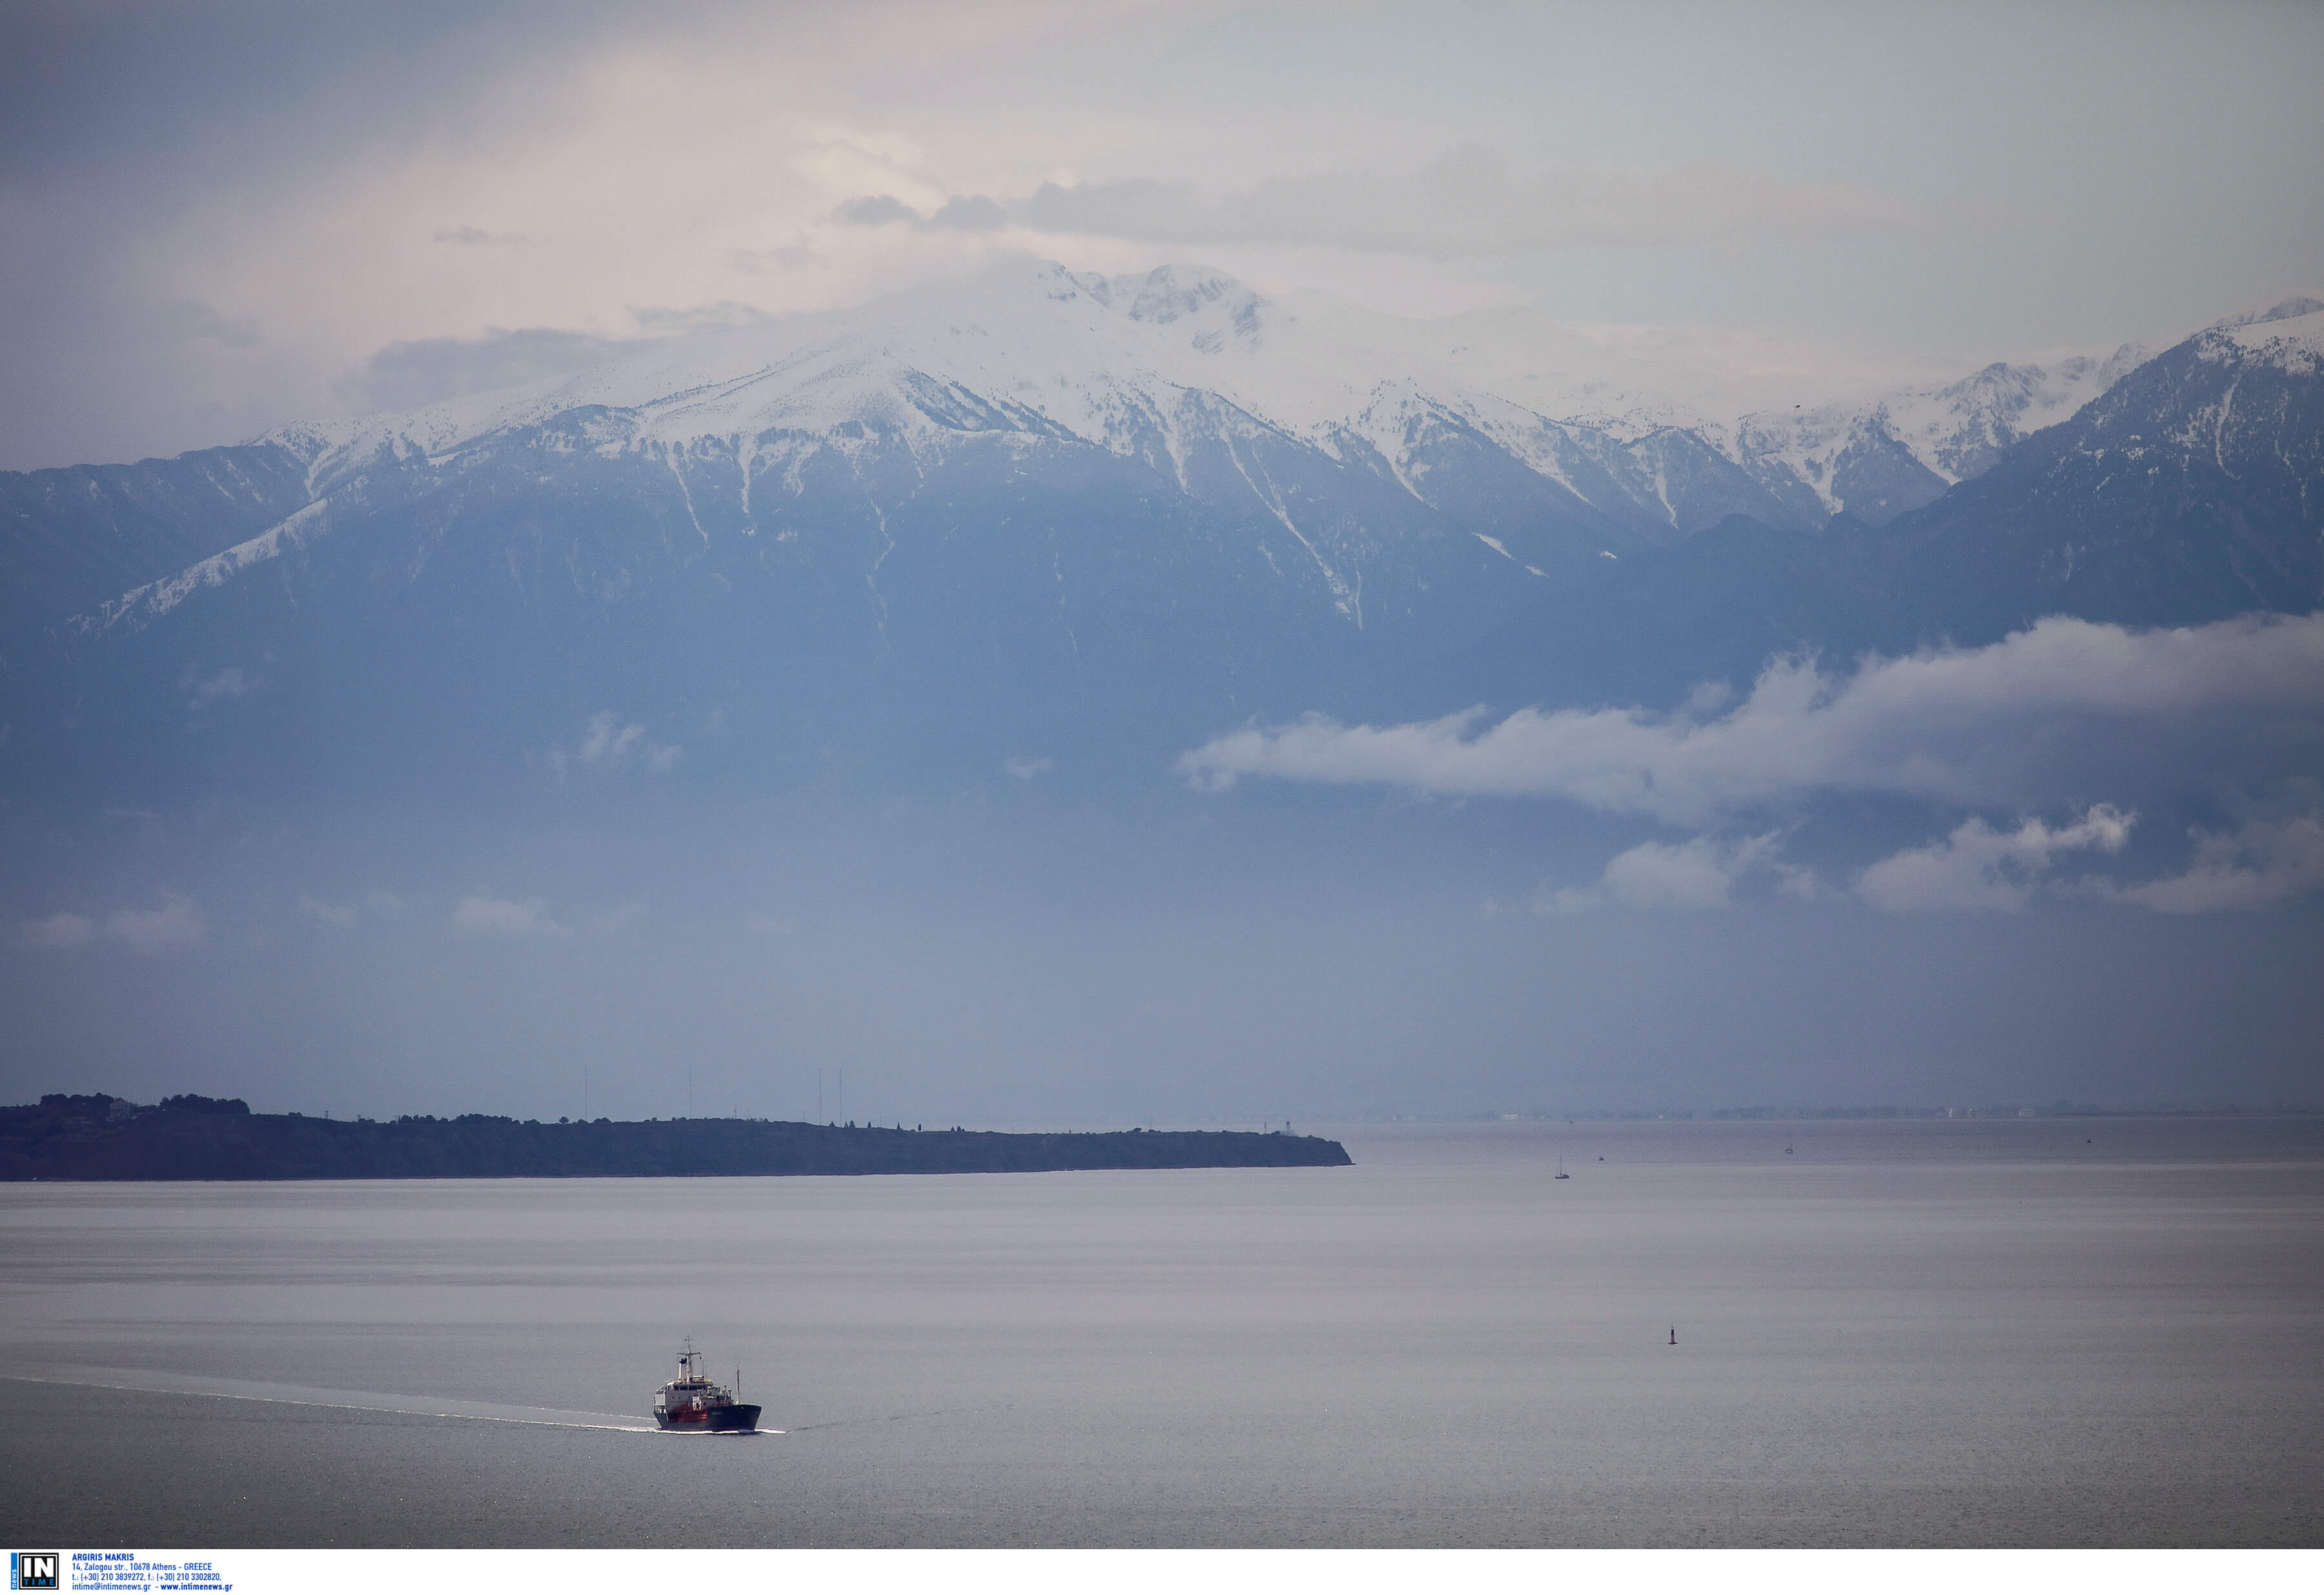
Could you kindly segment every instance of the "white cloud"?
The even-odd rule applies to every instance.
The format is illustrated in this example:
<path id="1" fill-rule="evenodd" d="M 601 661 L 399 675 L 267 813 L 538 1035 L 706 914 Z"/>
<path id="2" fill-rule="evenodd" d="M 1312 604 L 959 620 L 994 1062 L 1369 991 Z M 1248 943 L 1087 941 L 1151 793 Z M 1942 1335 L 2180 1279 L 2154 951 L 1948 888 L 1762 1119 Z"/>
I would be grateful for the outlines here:
<path id="1" fill-rule="evenodd" d="M 2027 819 L 2012 831 L 1997 831 L 1973 816 L 1943 839 L 1885 858 L 1864 871 L 1855 885 L 1858 895 L 1884 910 L 2022 910 L 2046 881 L 2059 854 L 2071 853 L 2118 853 L 2127 841 L 2136 816 L 2101 804 L 2092 807 L 2076 823 L 2053 829 L 2039 819 Z"/>
<path id="2" fill-rule="evenodd" d="M 68 912 L 60 912 L 43 919 L 23 921 L 19 926 L 18 942 L 23 946 L 50 950 L 69 949 L 86 945 L 92 938 L 95 927 L 87 917 Z"/>
<path id="3" fill-rule="evenodd" d="M 607 770 L 635 767 L 667 775 L 683 754 L 683 746 L 655 742 L 642 724 L 625 721 L 610 710 L 593 715 L 577 746 L 570 754 L 561 750 L 549 754 L 550 764 L 561 777 L 571 764 Z"/>
<path id="4" fill-rule="evenodd" d="M 544 901 L 536 899 L 523 901 L 498 899 L 480 894 L 463 898 L 449 919 L 455 930 L 463 935 L 520 937 L 534 936 L 564 936 L 572 934 L 549 916 Z"/>
<path id="5" fill-rule="evenodd" d="M 355 906 L 338 904 L 303 894 L 299 898 L 297 906 L 301 912 L 324 923 L 344 927 L 352 926 L 356 917 Z"/>
<path id="6" fill-rule="evenodd" d="M 1756 867 L 1781 869 L 1773 857 L 1780 844 L 1777 833 L 1729 841 L 1702 835 L 1677 844 L 1646 842 L 1609 860 L 1599 882 L 1590 887 L 1563 889 L 1536 899 L 1537 910 L 1555 914 L 1575 913 L 1603 907 L 1711 909 L 1728 905 L 1737 880 Z M 1784 884 L 1804 877 L 1804 871 L 1785 870 Z"/>
<path id="7" fill-rule="evenodd" d="M 1739 705 L 1703 693 L 1667 715 L 1638 708 L 1517 712 L 1490 725 L 1480 709 L 1402 726 L 1344 726 L 1321 717 L 1230 733 L 1185 755 L 1178 768 L 1195 785 L 1219 790 L 1245 777 L 1392 786 L 1445 795 L 1546 797 L 1694 827 L 1831 791 L 1897 794 L 1969 807 L 2036 808 L 2072 800 L 2080 788 L 2116 793 L 2228 788 L 2311 767 L 2324 743 L 2324 615 L 2229 621 L 2200 627 L 2139 632 L 2054 616 L 1991 646 L 1866 660 L 1852 675 L 1827 675 L 1808 659 L 1773 661 Z"/>
<path id="8" fill-rule="evenodd" d="M 102 935 L 141 951 L 158 951 L 198 944 L 206 937 L 206 927 L 196 903 L 181 894 L 164 892 L 156 906 L 149 908 L 123 908 L 106 917 L 101 927 Z"/>
<path id="9" fill-rule="evenodd" d="M 1055 761 L 1047 757 L 1030 757 L 1019 755 L 1006 758 L 1001 765 L 1006 774 L 1021 781 L 1030 781 L 1053 770 L 1055 767 Z"/>
<path id="10" fill-rule="evenodd" d="M 616 717 L 608 711 L 594 716 L 576 755 L 583 763 L 617 763 L 633 751 L 647 746 L 644 728 L 636 723 L 616 725 Z"/>
<path id="11" fill-rule="evenodd" d="M 206 678 L 189 671 L 180 684 L 188 694 L 189 708 L 197 711 L 205 710 L 222 701 L 228 701 L 246 696 L 260 685 L 258 679 L 239 667 L 228 666 Z"/>
<path id="12" fill-rule="evenodd" d="M 2118 890 L 2112 895 L 2163 912 L 2187 913 L 2251 908 L 2324 889 L 2324 812 L 2314 812 L 2281 821 L 2254 821 L 2227 834 L 2195 832 L 2196 850 L 2190 869 L 2179 875 Z"/>

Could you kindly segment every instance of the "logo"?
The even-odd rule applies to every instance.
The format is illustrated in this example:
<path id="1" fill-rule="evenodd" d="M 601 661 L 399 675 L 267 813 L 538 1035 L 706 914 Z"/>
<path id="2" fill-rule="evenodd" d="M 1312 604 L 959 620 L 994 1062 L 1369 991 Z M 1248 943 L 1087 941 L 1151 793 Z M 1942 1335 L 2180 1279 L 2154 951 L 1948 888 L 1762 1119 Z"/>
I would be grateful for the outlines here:
<path id="1" fill-rule="evenodd" d="M 57 1590 L 60 1589 L 59 1572 L 60 1557 L 57 1552 L 38 1553 L 16 1552 L 10 1554 L 10 1590 Z"/>

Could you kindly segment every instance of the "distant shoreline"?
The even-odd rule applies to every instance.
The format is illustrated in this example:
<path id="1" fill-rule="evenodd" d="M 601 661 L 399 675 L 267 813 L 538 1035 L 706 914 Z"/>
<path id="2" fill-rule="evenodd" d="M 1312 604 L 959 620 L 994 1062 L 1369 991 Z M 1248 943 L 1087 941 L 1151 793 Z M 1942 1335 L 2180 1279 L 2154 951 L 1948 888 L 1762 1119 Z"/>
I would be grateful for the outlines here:
<path id="1" fill-rule="evenodd" d="M 489 1115 L 343 1120 L 290 1114 L 254 1114 L 239 1101 L 180 1096 L 146 1108 L 109 1097 L 49 1097 L 37 1105 L 0 1108 L 0 1181 L 263 1181 L 412 1178 L 558 1178 L 1060 1172 L 1072 1170 L 1349 1166 L 1353 1161 L 1338 1141 L 1280 1132 L 1203 1130 L 1025 1133 L 720 1119 L 544 1123 Z"/>
<path id="2" fill-rule="evenodd" d="M 1314 1115 L 1333 1124 L 1443 1123 L 1448 1124 L 1530 1123 L 1588 1124 L 1867 1121 L 2011 1122 L 2062 1119 L 2264 1119 L 2324 1117 L 2324 1106 L 2285 1104 L 2270 1106 L 2150 1104 L 2116 1108 L 2083 1104 L 2063 1107 L 2048 1104 L 2026 1107 L 2013 1104 L 1968 1109 L 1907 1107 L 1818 1108 L 1803 1107 L 1729 1109 L 1701 1111 L 1483 1111 L 1454 1114 Z"/>

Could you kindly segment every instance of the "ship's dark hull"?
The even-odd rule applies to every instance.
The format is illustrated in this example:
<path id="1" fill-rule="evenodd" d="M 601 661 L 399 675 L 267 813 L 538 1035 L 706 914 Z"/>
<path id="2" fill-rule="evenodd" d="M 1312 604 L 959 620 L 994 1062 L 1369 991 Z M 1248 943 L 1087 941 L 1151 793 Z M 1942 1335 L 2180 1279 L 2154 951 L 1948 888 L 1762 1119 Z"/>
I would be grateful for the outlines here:
<path id="1" fill-rule="evenodd" d="M 756 1405 L 733 1404 L 704 1410 L 656 1411 L 655 1415 L 659 1426 L 665 1430 L 686 1432 L 754 1432 L 762 1408 Z"/>

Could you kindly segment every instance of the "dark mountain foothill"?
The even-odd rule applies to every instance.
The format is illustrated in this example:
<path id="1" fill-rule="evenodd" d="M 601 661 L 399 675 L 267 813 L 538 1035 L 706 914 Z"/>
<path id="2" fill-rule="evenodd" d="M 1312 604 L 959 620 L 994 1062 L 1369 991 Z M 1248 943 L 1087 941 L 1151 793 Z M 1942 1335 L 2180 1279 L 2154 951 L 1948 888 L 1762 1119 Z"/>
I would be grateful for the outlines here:
<path id="1" fill-rule="evenodd" d="M 1349 1166 L 1352 1160 L 1337 1141 L 1288 1133 L 1210 1130 L 1017 1133 L 720 1119 L 545 1123 L 490 1115 L 342 1120 L 289 1114 L 252 1114 L 242 1101 L 180 1096 L 143 1107 L 103 1094 L 45 1096 L 39 1104 L 0 1108 L 0 1181 L 282 1180 L 1019 1173 L 1075 1170 Z"/>

